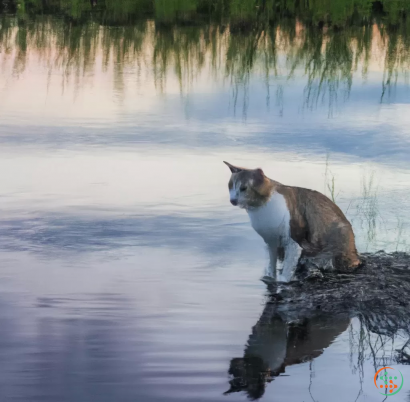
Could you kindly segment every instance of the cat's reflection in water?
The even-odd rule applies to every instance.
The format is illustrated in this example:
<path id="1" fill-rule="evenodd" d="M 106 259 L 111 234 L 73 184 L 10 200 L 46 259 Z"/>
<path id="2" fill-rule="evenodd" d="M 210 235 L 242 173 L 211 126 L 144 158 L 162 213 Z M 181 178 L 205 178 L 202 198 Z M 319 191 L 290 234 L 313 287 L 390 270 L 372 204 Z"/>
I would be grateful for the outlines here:
<path id="1" fill-rule="evenodd" d="M 382 253 L 366 254 L 366 264 L 360 272 L 354 275 L 329 274 L 327 280 L 311 280 L 295 282 L 287 284 L 268 284 L 270 303 L 266 304 L 261 316 L 251 331 L 242 357 L 233 358 L 230 363 L 229 372 L 231 376 L 229 393 L 244 391 L 253 401 L 263 396 L 268 382 L 272 381 L 274 377 L 286 372 L 288 366 L 309 361 L 321 355 L 326 348 L 330 346 L 336 337 L 348 329 L 351 316 L 355 320 L 349 333 L 350 357 L 357 360 L 353 365 L 363 374 L 365 355 L 374 367 L 374 374 L 381 367 L 393 364 L 407 364 L 410 360 L 410 255 L 403 253 L 386 254 Z"/>
<path id="2" fill-rule="evenodd" d="M 276 305 L 267 303 L 261 316 L 253 328 L 246 344 L 243 357 L 233 358 L 230 363 L 229 373 L 231 377 L 230 388 L 225 394 L 236 392 L 246 392 L 249 399 L 254 400 L 261 398 L 264 394 L 267 383 L 271 382 L 275 376 L 285 372 L 287 366 L 301 363 L 312 360 L 322 354 L 324 350 L 333 342 L 336 337 L 348 328 L 350 320 L 347 314 L 339 315 L 314 314 L 309 318 L 302 318 L 297 321 L 287 323 L 285 315 L 277 312 Z"/>

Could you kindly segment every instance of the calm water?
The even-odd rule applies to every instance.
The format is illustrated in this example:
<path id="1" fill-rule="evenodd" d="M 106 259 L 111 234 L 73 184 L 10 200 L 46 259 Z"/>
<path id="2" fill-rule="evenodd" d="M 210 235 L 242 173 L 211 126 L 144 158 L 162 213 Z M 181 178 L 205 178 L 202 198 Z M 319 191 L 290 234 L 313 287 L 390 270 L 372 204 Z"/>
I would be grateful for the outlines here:
<path id="1" fill-rule="evenodd" d="M 268 176 L 283 183 L 320 190 L 335 200 L 353 223 L 359 251 L 410 251 L 410 88 L 407 83 L 410 55 L 406 2 L 335 1 L 302 8 L 289 1 L 280 6 L 270 1 L 161 1 L 75 2 L 46 3 L 34 1 L 2 2 L 0 28 L 0 401 L 54 402 L 127 401 L 238 401 L 260 398 L 267 401 L 384 401 L 372 380 L 377 369 L 389 365 L 403 372 L 404 384 L 394 401 L 410 401 L 410 366 L 396 354 L 410 338 L 408 327 L 389 332 L 382 321 L 373 326 L 359 315 L 323 316 L 319 312 L 296 327 L 267 304 L 267 287 L 259 280 L 269 260 L 262 241 L 251 229 L 245 212 L 231 207 L 227 187 L 229 172 L 222 160 L 249 167 L 262 167 Z"/>

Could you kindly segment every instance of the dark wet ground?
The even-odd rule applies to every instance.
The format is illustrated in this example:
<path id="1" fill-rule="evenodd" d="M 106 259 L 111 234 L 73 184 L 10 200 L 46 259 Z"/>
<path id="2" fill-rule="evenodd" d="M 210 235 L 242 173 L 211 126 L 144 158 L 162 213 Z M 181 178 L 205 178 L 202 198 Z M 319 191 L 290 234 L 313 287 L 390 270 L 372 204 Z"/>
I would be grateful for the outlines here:
<path id="1" fill-rule="evenodd" d="M 289 315 L 294 311 L 306 316 L 311 312 L 318 310 L 328 313 L 348 312 L 352 316 L 367 308 L 376 311 L 383 311 L 386 319 L 389 314 L 393 314 L 390 320 L 386 320 L 386 326 L 389 321 L 396 322 L 393 317 L 402 316 L 402 324 L 409 308 L 410 298 L 410 255 L 400 252 L 388 254 L 382 251 L 375 253 L 362 254 L 363 265 L 351 274 L 341 273 L 325 273 L 318 276 L 298 281 L 288 285 L 282 284 L 283 288 L 276 296 L 271 297 L 276 300 L 279 311 L 282 304 Z M 396 326 L 394 332 L 407 327 Z"/>

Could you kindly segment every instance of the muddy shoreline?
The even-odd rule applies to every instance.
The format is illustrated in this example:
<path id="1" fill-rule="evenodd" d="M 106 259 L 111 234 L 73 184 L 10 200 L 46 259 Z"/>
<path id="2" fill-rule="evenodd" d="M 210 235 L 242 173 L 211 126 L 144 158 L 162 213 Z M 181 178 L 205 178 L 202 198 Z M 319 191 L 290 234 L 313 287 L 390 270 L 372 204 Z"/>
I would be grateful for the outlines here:
<path id="1" fill-rule="evenodd" d="M 381 251 L 373 254 L 363 254 L 364 264 L 354 272 L 349 274 L 341 273 L 328 273 L 303 279 L 287 284 L 281 284 L 279 290 L 272 285 L 268 286 L 271 293 L 269 302 L 286 321 L 298 320 L 302 317 L 308 318 L 319 313 L 342 314 L 347 314 L 353 317 L 359 314 L 370 319 L 385 320 L 382 333 L 390 333 L 395 332 L 399 329 L 409 330 L 410 313 L 410 255 L 402 252 L 397 252 L 389 254 Z"/>

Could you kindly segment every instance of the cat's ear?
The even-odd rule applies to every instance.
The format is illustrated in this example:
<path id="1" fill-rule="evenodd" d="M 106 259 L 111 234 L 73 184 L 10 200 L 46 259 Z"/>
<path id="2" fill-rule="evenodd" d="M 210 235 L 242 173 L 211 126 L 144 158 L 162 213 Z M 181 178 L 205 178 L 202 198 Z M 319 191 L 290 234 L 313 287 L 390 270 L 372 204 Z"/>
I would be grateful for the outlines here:
<path id="1" fill-rule="evenodd" d="M 253 177 L 255 184 L 259 185 L 259 184 L 263 183 L 265 179 L 265 175 L 262 169 L 258 168 L 253 171 Z"/>
<path id="2" fill-rule="evenodd" d="M 224 162 L 229 168 L 232 173 L 238 173 L 243 170 L 244 170 L 243 168 L 234 166 L 229 163 L 225 161 Z"/>

